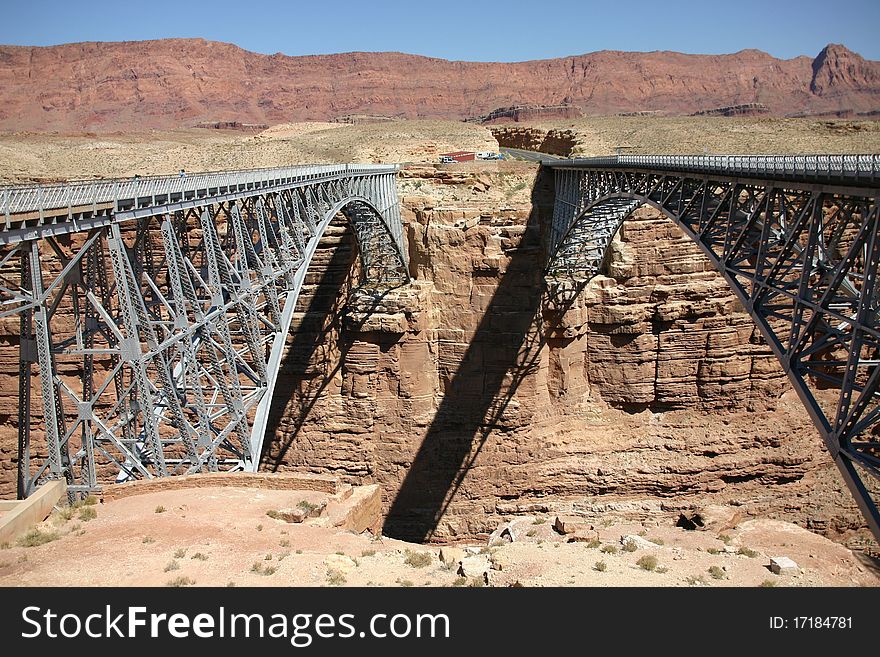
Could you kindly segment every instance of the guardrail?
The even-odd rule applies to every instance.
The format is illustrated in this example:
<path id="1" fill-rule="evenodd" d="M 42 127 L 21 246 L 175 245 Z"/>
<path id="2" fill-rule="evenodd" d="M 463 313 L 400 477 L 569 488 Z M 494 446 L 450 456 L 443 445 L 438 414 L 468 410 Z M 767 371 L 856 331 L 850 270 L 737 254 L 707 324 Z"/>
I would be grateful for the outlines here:
<path id="1" fill-rule="evenodd" d="M 583 158 L 564 160 L 542 160 L 542 165 L 554 168 L 586 168 L 601 169 L 616 168 L 698 173 L 748 177 L 791 179 L 807 182 L 838 182 L 880 185 L 880 154 L 859 154 L 855 155 L 726 155 L 670 156 L 629 155 Z"/>
<path id="2" fill-rule="evenodd" d="M 157 176 L 80 181 L 20 187 L 10 185 L 0 186 L 0 214 L 8 218 L 14 214 L 35 212 L 41 214 L 52 210 L 113 204 L 115 210 L 121 200 L 162 197 L 181 195 L 189 198 L 215 195 L 220 190 L 262 189 L 335 175 L 360 175 L 395 172 L 397 165 L 305 165 L 300 166 L 200 173 L 170 176 Z"/>

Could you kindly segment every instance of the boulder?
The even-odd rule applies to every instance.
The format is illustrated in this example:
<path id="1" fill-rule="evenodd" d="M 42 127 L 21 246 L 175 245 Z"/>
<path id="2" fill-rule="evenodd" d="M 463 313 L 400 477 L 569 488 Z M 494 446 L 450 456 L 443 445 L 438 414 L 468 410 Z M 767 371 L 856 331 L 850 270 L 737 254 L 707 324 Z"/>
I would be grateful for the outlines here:
<path id="1" fill-rule="evenodd" d="M 777 575 L 798 575 L 800 570 L 796 562 L 789 558 L 784 556 L 770 557 L 770 570 Z"/>

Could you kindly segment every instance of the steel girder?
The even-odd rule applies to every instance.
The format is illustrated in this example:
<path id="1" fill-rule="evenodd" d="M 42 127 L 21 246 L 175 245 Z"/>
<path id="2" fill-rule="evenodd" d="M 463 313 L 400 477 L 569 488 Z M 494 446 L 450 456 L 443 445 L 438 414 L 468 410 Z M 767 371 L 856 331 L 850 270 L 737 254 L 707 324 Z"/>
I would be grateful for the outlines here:
<path id="1" fill-rule="evenodd" d="M 298 169 L 206 174 L 206 182 L 194 176 L 186 185 L 215 185 L 200 192 L 183 188 L 180 179 L 149 179 L 147 189 L 138 181 L 138 196 L 72 206 L 55 216 L 51 207 L 19 207 L 7 222 L 0 250 L 0 318 L 12 318 L 19 329 L 18 496 L 24 498 L 45 480 L 65 478 L 71 495 L 97 490 L 105 482 L 209 471 L 257 470 L 273 392 L 295 306 L 312 256 L 326 227 L 340 211 L 351 223 L 360 248 L 362 285 L 381 289 L 405 284 L 410 279 L 396 191 L 396 167 L 311 167 Z M 35 195 L 5 190 L 17 199 Z M 55 196 L 80 198 L 68 190 Z"/>
<path id="2" fill-rule="evenodd" d="M 873 182 L 859 187 L 726 176 L 722 170 L 711 175 L 619 166 L 604 168 L 591 162 L 581 166 L 571 162 L 555 168 L 555 201 L 546 274 L 549 282 L 564 286 L 575 280 L 583 283 L 599 273 L 613 237 L 627 216 L 642 204 L 652 205 L 674 221 L 699 247 L 728 282 L 783 367 L 876 537 L 880 540 L 880 518 L 875 492 L 880 472 L 880 287 L 877 282 L 880 253 L 878 190 Z"/>

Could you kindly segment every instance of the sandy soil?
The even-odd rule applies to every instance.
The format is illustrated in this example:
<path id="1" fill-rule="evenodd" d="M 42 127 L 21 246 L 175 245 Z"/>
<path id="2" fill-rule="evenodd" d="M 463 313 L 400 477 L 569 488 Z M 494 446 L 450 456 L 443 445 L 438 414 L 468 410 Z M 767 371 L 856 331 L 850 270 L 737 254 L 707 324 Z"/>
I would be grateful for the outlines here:
<path id="1" fill-rule="evenodd" d="M 321 518 L 294 525 L 267 517 L 266 511 L 293 506 L 303 499 L 318 504 L 327 496 L 320 493 L 221 487 L 154 492 L 94 505 L 98 517 L 83 520 L 78 509 L 69 519 L 62 508 L 41 525 L 42 532 L 59 534 L 57 539 L 36 547 L 6 546 L 0 552 L 0 586 L 161 586 L 165 585 L 330 586 L 619 586 L 874 586 L 880 584 L 877 566 L 839 545 L 787 522 L 752 519 L 724 532 L 688 531 L 667 522 L 652 525 L 621 523 L 610 517 L 589 532 L 598 542 L 569 542 L 554 526 L 555 516 L 540 515 L 518 518 L 521 529 L 515 543 L 458 545 L 459 555 L 487 561 L 487 575 L 459 576 L 458 559 L 447 565 L 439 557 L 450 548 L 416 545 L 366 533 L 359 535 L 319 526 Z M 768 570 L 769 556 L 787 555 L 801 567 L 796 575 L 775 575 Z M 631 552 L 623 548 L 629 535 L 639 545 Z M 652 571 L 640 566 L 652 557 L 658 562 Z"/>
<path id="2" fill-rule="evenodd" d="M 275 125 L 261 132 L 196 129 L 139 133 L 81 134 L 0 133 L 0 182 L 22 183 L 71 179 L 176 173 L 181 168 L 191 171 L 280 166 L 298 163 L 359 162 L 436 162 L 440 153 L 452 150 L 497 151 L 499 146 L 486 127 L 457 121 L 421 120 L 352 125 L 314 122 Z M 585 119 L 544 122 L 535 125 L 576 131 L 579 137 L 575 155 L 601 155 L 613 153 L 617 146 L 629 146 L 632 153 L 852 153 L 880 152 L 880 122 L 785 119 L 696 117 L 597 117 Z"/>
<path id="3" fill-rule="evenodd" d="M 436 162 L 440 153 L 452 150 L 497 150 L 497 143 L 486 128 L 456 121 L 396 121 L 387 123 L 355 125 L 319 123 L 287 124 L 272 127 L 262 132 L 225 131 L 206 129 L 194 129 L 165 132 L 68 135 L 25 133 L 0 134 L 0 182 L 19 183 L 102 177 L 173 174 L 182 168 L 190 172 L 280 166 L 315 163 L 369 163 Z"/>

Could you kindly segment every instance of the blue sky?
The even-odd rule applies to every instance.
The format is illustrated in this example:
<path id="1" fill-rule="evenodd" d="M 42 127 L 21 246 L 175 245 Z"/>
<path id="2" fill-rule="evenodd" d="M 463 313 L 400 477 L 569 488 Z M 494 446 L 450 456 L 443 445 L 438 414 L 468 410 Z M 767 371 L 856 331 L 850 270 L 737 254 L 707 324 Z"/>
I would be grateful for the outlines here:
<path id="1" fill-rule="evenodd" d="M 299 55 L 357 51 L 399 51 L 451 59 L 483 61 L 516 61 L 578 54 L 605 49 L 645 51 L 670 50 L 692 53 L 727 53 L 755 47 L 782 58 L 804 55 L 814 56 L 828 43 L 841 43 L 870 59 L 880 59 L 880 40 L 876 35 L 880 20 L 880 0 L 734 0 L 730 2 L 667 0 L 558 0 L 496 0 L 492 2 L 449 0 L 234 0 L 196 1 L 170 0 L 0 0 L 0 44 L 43 45 L 82 41 L 116 41 L 182 37 L 195 37 L 230 42 L 255 52 Z"/>

